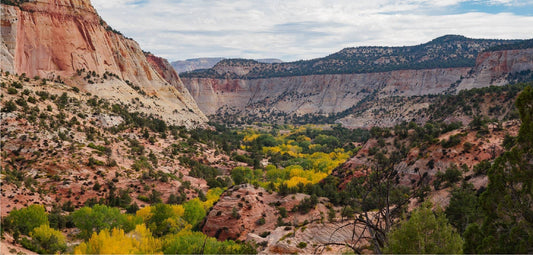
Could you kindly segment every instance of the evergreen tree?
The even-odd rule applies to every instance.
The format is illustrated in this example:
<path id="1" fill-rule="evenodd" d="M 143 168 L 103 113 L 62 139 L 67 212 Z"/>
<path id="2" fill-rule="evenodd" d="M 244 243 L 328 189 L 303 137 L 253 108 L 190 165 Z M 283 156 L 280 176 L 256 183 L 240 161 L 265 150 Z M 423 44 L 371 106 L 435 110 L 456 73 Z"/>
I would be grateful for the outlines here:
<path id="1" fill-rule="evenodd" d="M 400 225 L 389 233 L 388 245 L 384 247 L 384 253 L 407 254 L 457 254 L 462 252 L 463 241 L 460 236 L 448 222 L 443 212 L 439 209 L 434 213 L 431 209 L 431 203 L 425 202 L 421 207 L 414 210 L 408 220 L 404 220 Z"/>
<path id="2" fill-rule="evenodd" d="M 467 182 L 463 182 L 462 186 L 458 187 L 453 190 L 451 194 L 452 196 L 449 204 L 445 211 L 447 217 L 451 225 L 455 227 L 460 233 L 463 233 L 468 225 L 469 224 L 475 222 L 475 220 L 479 218 L 478 214 L 478 199 L 476 195 L 475 190 L 472 184 Z"/>

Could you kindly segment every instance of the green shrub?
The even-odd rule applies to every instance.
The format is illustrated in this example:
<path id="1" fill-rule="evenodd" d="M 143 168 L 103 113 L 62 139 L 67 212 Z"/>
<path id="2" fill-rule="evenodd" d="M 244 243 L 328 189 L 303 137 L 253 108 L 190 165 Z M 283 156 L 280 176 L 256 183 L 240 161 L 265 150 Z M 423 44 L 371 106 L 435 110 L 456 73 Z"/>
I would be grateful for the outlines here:
<path id="1" fill-rule="evenodd" d="M 7 92 L 9 93 L 7 94 L 12 94 L 13 95 L 18 93 L 17 89 L 13 87 L 9 87 Z"/>
<path id="2" fill-rule="evenodd" d="M 263 225 L 267 222 L 266 221 L 264 217 L 261 218 L 256 221 L 257 226 L 258 225 Z"/>
<path id="3" fill-rule="evenodd" d="M 12 112 L 18 109 L 17 108 L 17 107 L 15 103 L 11 100 L 9 101 L 7 101 L 4 106 L 1 111 L 4 112 Z"/>

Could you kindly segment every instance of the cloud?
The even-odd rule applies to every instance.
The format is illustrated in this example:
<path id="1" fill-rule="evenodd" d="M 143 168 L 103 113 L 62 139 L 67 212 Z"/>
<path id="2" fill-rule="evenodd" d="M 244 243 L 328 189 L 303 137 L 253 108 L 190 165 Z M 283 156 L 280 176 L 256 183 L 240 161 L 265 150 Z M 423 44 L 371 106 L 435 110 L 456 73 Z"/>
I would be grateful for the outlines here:
<path id="1" fill-rule="evenodd" d="M 249 0 L 113 0 L 93 0 L 93 4 L 99 13 L 111 26 L 138 41 L 143 49 L 173 60 L 201 57 L 233 57 L 262 58 L 273 57 L 288 60 L 306 59 L 324 56 L 335 52 L 345 47 L 369 45 L 396 46 L 420 44 L 445 34 L 461 34 L 469 37 L 510 39 L 515 38 L 529 38 L 533 33 L 533 15 L 524 15 L 522 10 L 528 7 L 533 8 L 531 1 L 499 0 L 476 0 L 472 1 L 458 0 L 409 0 L 403 1 L 381 0 Z M 506 6 L 503 12 L 493 10 L 502 5 Z M 490 13 L 484 11 L 485 7 L 492 8 Z M 467 4 L 469 9 L 460 9 Z"/>

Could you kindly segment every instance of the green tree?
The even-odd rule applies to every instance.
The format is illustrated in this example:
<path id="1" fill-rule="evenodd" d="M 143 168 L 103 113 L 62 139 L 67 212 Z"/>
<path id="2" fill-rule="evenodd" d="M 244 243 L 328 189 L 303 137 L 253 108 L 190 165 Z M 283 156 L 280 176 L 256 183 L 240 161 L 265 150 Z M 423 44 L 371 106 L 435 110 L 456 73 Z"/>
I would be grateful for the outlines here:
<path id="1" fill-rule="evenodd" d="M 206 216 L 206 211 L 203 206 L 199 199 L 193 199 L 183 204 L 183 206 L 185 210 L 183 218 L 189 223 L 193 226 L 201 222 L 200 221 Z"/>
<path id="2" fill-rule="evenodd" d="M 171 233 L 178 233 L 181 229 L 185 228 L 187 224 L 170 205 L 160 203 L 153 206 L 151 211 L 152 213 L 151 217 L 146 221 L 147 225 L 150 229 L 154 235 L 159 237 Z"/>
<path id="3" fill-rule="evenodd" d="M 258 252 L 247 244 L 238 244 L 231 240 L 220 242 L 213 237 L 209 237 L 200 232 L 190 232 L 188 233 L 181 233 L 177 235 L 171 235 L 166 239 L 163 250 L 165 254 L 254 254 Z"/>
<path id="4" fill-rule="evenodd" d="M 118 208 L 114 208 L 103 205 L 96 205 L 93 207 L 84 207 L 76 211 L 71 214 L 72 220 L 74 224 L 80 231 L 80 237 L 86 240 L 90 238 L 93 232 L 99 232 L 104 229 L 120 228 L 126 231 L 132 230 L 134 226 L 132 223 L 128 222 L 126 215 L 122 214 Z"/>
<path id="5" fill-rule="evenodd" d="M 250 182 L 253 178 L 253 172 L 250 168 L 244 167 L 235 167 L 231 172 L 231 176 L 234 181 L 235 185 L 237 185 Z"/>
<path id="6" fill-rule="evenodd" d="M 475 190 L 472 184 L 464 182 L 461 187 L 455 188 L 451 193 L 451 197 L 449 205 L 445 210 L 446 216 L 452 226 L 453 226 L 461 233 L 463 233 L 468 225 L 469 224 L 475 222 L 479 217 L 478 199 L 476 195 Z"/>
<path id="7" fill-rule="evenodd" d="M 384 253 L 413 254 L 451 254 L 456 254 L 462 252 L 463 241 L 460 236 L 448 222 L 443 212 L 439 209 L 435 213 L 431 210 L 432 204 L 426 201 L 421 207 L 414 210 L 411 214 L 410 218 L 401 222 L 399 226 L 392 230 L 389 234 L 389 239 L 387 244 L 384 249 Z"/>
<path id="8" fill-rule="evenodd" d="M 40 205 L 31 205 L 25 208 L 17 209 L 10 212 L 9 216 L 7 216 L 4 222 L 4 228 L 9 229 L 22 234 L 28 235 L 33 229 L 42 225 L 49 225 L 48 214 L 45 210 L 44 206 Z"/>

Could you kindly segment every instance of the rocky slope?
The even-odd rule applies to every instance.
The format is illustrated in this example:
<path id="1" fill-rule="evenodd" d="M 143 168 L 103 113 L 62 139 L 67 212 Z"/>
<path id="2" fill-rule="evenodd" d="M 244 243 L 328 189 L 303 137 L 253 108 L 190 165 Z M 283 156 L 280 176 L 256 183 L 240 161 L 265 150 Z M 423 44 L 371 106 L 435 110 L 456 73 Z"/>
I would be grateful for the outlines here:
<path id="1" fill-rule="evenodd" d="M 338 254 L 352 251 L 346 245 L 352 245 L 359 235 L 368 236 L 361 225 L 353 226 L 353 218 L 343 217 L 345 208 L 323 197 L 318 198 L 318 202 L 307 212 L 301 212 L 297 206 L 310 195 L 298 193 L 283 196 L 278 193 L 248 184 L 234 186 L 223 193 L 219 200 L 213 207 L 208 214 L 202 228 L 204 233 L 222 240 L 239 240 L 258 244 L 257 248 L 260 254 L 279 254 L 299 253 L 310 254 Z M 501 126 L 491 123 L 480 128 L 464 127 L 441 133 L 430 144 L 418 143 L 422 146 L 411 146 L 413 141 L 419 139 L 415 130 L 422 128 L 406 128 L 406 133 L 402 135 L 400 129 L 396 129 L 385 138 L 372 138 L 365 142 L 353 157 L 332 172 L 330 178 L 335 179 L 337 192 L 341 193 L 350 190 L 349 183 L 354 179 L 364 177 L 375 164 L 376 150 L 389 156 L 395 153 L 399 147 L 406 149 L 405 156 L 393 167 L 399 174 L 397 181 L 401 186 L 410 187 L 421 181 L 428 187 L 426 198 L 444 209 L 449 205 L 451 189 L 459 184 L 459 179 L 454 182 L 439 180 L 439 175 L 451 168 L 456 168 L 460 179 L 472 184 L 476 190 L 484 190 L 489 182 L 486 175 L 487 167 L 477 165 L 483 162 L 490 162 L 503 153 L 506 136 L 515 137 L 521 124 L 518 120 L 504 122 Z M 365 240 L 356 245 L 364 251 L 370 252 L 370 244 Z M 411 199 L 408 208 L 410 210 L 418 206 L 418 199 Z M 447 141 L 457 139 L 451 146 Z"/>
<path id="2" fill-rule="evenodd" d="M 339 113 L 367 102 L 376 102 L 381 99 L 401 97 L 405 100 L 412 96 L 448 93 L 476 87 L 485 87 L 491 85 L 502 85 L 508 83 L 508 74 L 533 70 L 533 48 L 482 52 L 477 58 L 475 68 L 463 67 L 409 70 L 400 70 L 387 72 L 352 74 L 333 74 L 247 79 L 237 79 L 227 78 L 223 79 L 192 77 L 183 78 L 184 83 L 198 103 L 199 107 L 208 115 L 229 116 L 256 116 L 268 119 L 273 116 L 281 115 L 326 114 Z M 225 73 L 243 74 L 256 69 L 261 64 L 248 61 L 240 64 L 218 65 L 210 70 L 220 74 Z M 367 111 L 354 116 L 349 112 L 337 118 L 343 125 L 355 127 L 367 127 L 369 123 L 374 120 L 368 117 L 372 115 L 368 106 Z M 428 106 L 428 104 L 404 106 L 409 111 L 417 111 Z M 394 121 L 383 121 L 388 127 L 400 122 Z"/>
<path id="3" fill-rule="evenodd" d="M 89 0 L 68 1 L 64 0 L 38 0 L 14 5 L 2 5 L 2 40 L 0 48 L 2 70 L 20 74 L 24 73 L 29 77 L 38 76 L 49 79 L 61 79 L 68 84 L 75 85 L 99 96 L 120 102 L 128 102 L 137 97 L 149 96 L 145 99 L 151 105 L 151 109 L 146 108 L 144 112 L 157 114 L 174 123 L 191 127 L 205 122 L 206 118 L 188 94 L 180 81 L 176 80 L 177 76 L 168 64 L 153 68 L 157 61 L 149 61 L 136 42 L 123 36 L 105 23 L 98 15 Z M 105 73 L 112 74 L 117 80 L 88 83 L 74 77 L 82 70 L 100 76 Z M 139 87 L 139 91 L 130 90 L 130 84 Z"/>
<path id="4" fill-rule="evenodd" d="M 190 137 L 189 131 L 182 127 L 172 127 L 159 119 L 136 113 L 143 101 L 135 101 L 130 106 L 114 104 L 107 100 L 81 91 L 63 83 L 6 74 L 0 74 L 1 109 L 0 115 L 2 152 L 0 164 L 2 170 L 0 174 L 1 182 L 0 213 L 2 217 L 14 209 L 40 203 L 50 209 L 54 203 L 62 204 L 69 203 L 75 208 L 81 207 L 90 199 L 104 199 L 112 193 L 127 190 L 128 197 L 141 206 L 148 204 L 146 199 L 152 189 L 165 203 L 172 194 L 184 195 L 189 198 L 196 197 L 199 191 L 207 192 L 208 187 L 205 179 L 191 173 L 192 167 L 182 162 L 179 158 L 183 156 L 220 169 L 220 176 L 236 165 L 229 157 Z"/>
<path id="5" fill-rule="evenodd" d="M 236 186 L 224 193 L 208 214 L 202 230 L 207 235 L 216 237 L 220 240 L 230 239 L 256 243 L 261 254 L 279 254 L 302 253 L 309 254 L 317 252 L 322 253 L 341 253 L 348 250 L 341 246 L 332 246 L 326 251 L 322 245 L 332 242 L 347 243 L 352 242 L 352 228 L 342 226 L 349 222 L 340 218 L 326 219 L 328 208 L 332 206 L 325 198 L 321 198 L 318 204 L 306 214 L 292 211 L 303 199 L 310 196 L 305 194 L 298 194 L 281 196 L 275 192 L 268 192 L 262 188 L 255 188 L 251 185 L 246 184 Z M 284 216 L 280 211 L 281 207 L 287 211 Z M 343 208 L 335 208 L 338 212 Z M 306 242 L 306 246 L 298 245 Z"/>

